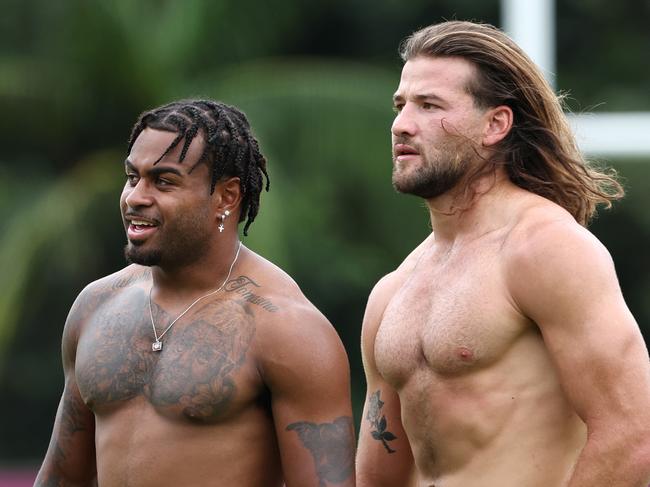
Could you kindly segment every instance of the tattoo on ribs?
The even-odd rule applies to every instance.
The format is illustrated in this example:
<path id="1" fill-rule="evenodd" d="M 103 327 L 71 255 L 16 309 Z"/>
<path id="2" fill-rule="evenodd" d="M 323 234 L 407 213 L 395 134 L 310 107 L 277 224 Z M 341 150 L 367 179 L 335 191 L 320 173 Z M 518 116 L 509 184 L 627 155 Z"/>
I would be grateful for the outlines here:
<path id="1" fill-rule="evenodd" d="M 340 483 L 349 478 L 353 474 L 354 454 L 354 431 L 352 418 L 348 416 L 337 417 L 332 423 L 293 422 L 286 427 L 286 431 L 296 431 L 302 443 L 310 452 L 314 460 L 317 475 L 319 482 L 319 487 L 326 487 L 327 483 Z"/>
<path id="2" fill-rule="evenodd" d="M 380 441 L 387 451 L 389 453 L 393 453 L 397 450 L 392 449 L 387 443 L 398 438 L 390 431 L 386 431 L 387 423 L 385 415 L 381 415 L 381 410 L 384 404 L 384 403 L 380 398 L 380 390 L 376 390 L 370 397 L 368 401 L 368 410 L 366 418 L 370 423 L 373 430 L 371 430 L 371 434 L 374 439 Z"/>
<path id="3" fill-rule="evenodd" d="M 224 287 L 225 292 L 235 292 L 240 295 L 241 295 L 244 300 L 257 305 L 270 312 L 278 311 L 279 307 L 275 305 L 268 299 L 258 294 L 254 294 L 247 286 L 251 286 L 259 288 L 261 286 L 248 277 L 243 275 L 229 280 Z"/>

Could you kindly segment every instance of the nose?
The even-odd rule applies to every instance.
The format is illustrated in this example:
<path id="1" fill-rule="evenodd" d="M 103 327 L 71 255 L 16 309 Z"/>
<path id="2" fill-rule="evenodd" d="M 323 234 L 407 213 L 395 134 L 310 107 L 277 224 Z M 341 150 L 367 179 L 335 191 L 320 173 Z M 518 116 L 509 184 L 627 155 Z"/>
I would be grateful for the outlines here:
<path id="1" fill-rule="evenodd" d="M 123 199 L 128 208 L 137 208 L 151 206 L 152 204 L 152 197 L 147 187 L 147 183 L 145 179 L 141 177 L 133 187 L 128 181 L 123 191 Z"/>
<path id="2" fill-rule="evenodd" d="M 409 104 L 405 104 L 402 108 L 396 115 L 391 128 L 392 134 L 397 137 L 402 136 L 414 136 L 417 130 L 417 125 L 414 119 L 412 111 Z"/>

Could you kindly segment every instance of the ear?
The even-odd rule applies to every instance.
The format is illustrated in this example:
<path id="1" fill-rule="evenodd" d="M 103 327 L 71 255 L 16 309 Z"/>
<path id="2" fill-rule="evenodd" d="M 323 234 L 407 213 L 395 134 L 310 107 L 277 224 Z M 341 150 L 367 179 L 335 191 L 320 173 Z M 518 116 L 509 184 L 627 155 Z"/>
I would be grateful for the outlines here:
<path id="1" fill-rule="evenodd" d="M 485 111 L 486 123 L 484 127 L 482 143 L 484 147 L 492 146 L 498 143 L 506 137 L 512 128 L 513 120 L 513 113 L 510 107 L 503 105 L 501 105 Z"/>
<path id="2" fill-rule="evenodd" d="M 239 209 L 242 197 L 242 195 L 239 177 L 232 177 L 228 178 L 225 178 L 217 182 L 213 196 L 215 216 L 215 219 L 221 219 L 221 215 L 228 211 L 230 215 L 234 215 L 238 214 Z M 233 219 L 238 222 L 238 217 Z"/>

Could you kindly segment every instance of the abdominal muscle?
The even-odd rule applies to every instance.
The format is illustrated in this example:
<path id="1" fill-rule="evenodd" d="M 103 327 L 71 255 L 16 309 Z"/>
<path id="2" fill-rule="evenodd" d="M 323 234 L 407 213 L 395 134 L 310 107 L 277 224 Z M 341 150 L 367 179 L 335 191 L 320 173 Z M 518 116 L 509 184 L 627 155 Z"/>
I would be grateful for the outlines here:
<path id="1" fill-rule="evenodd" d="M 96 417 L 96 441 L 98 482 L 102 487 L 123 486 L 141 487 L 190 485 L 194 486 L 231 485 L 246 487 L 282 486 L 280 462 L 272 422 L 262 408 L 249 408 L 227 422 L 211 424 L 193 423 L 183 418 L 170 418 L 162 416 L 142 397 L 133 400 L 108 415 Z"/>
<path id="2" fill-rule="evenodd" d="M 399 391 L 402 408 L 402 420 L 412 448 L 418 472 L 418 485 L 430 487 L 560 487 L 565 485 L 586 439 L 586 427 L 568 403 L 555 372 L 540 341 L 523 337 L 521 341 L 496 362 L 486 367 L 467 371 L 454 376 L 440 376 L 423 362 Z"/>

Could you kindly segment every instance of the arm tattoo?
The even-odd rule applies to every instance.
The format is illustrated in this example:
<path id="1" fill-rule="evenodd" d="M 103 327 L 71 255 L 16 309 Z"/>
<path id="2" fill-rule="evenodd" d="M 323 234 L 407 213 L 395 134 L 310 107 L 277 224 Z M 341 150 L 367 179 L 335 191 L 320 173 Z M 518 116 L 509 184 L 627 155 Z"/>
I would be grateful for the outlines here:
<path id="1" fill-rule="evenodd" d="M 372 437 L 376 440 L 381 441 L 388 453 L 394 453 L 396 450 L 390 448 L 387 442 L 395 440 L 397 437 L 391 432 L 386 430 L 387 426 L 387 423 L 385 415 L 380 416 L 381 412 L 380 411 L 384 404 L 384 402 L 380 400 L 380 390 L 376 390 L 370 397 L 368 401 L 368 410 L 366 418 L 370 423 L 373 430 L 371 430 Z"/>
<path id="2" fill-rule="evenodd" d="M 354 432 L 352 418 L 348 416 L 337 417 L 332 423 L 325 423 L 297 422 L 289 424 L 285 430 L 290 431 L 296 431 L 302 443 L 311 453 L 315 463 L 316 471 L 319 481 L 319 487 L 326 487 L 326 482 L 335 483 L 340 483 L 349 478 L 353 474 L 354 452 Z"/>
<path id="3" fill-rule="evenodd" d="M 74 435 L 79 432 L 87 432 L 90 426 L 82 419 L 84 414 L 83 409 L 85 406 L 80 403 L 78 399 L 71 394 L 64 394 L 60 415 L 57 419 L 59 423 L 60 432 L 57 439 L 52 436 L 53 448 L 53 461 L 55 465 L 60 466 L 66 463 L 69 459 L 68 453 L 69 447 L 73 440 Z"/>
<path id="4" fill-rule="evenodd" d="M 89 419 L 84 419 L 88 412 L 84 411 L 85 405 L 71 393 L 64 393 L 59 412 L 56 421 L 59 433 L 52 436 L 48 453 L 51 459 L 45 461 L 44 465 L 48 464 L 48 467 L 43 467 L 34 483 L 34 487 L 57 487 L 68 485 L 65 477 L 62 473 L 66 468 L 67 463 L 74 460 L 74 453 L 70 450 L 76 433 L 92 435 L 93 423 L 89 423 Z M 92 485 L 97 486 L 96 481 Z"/>

